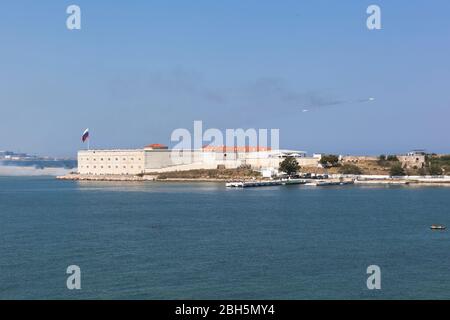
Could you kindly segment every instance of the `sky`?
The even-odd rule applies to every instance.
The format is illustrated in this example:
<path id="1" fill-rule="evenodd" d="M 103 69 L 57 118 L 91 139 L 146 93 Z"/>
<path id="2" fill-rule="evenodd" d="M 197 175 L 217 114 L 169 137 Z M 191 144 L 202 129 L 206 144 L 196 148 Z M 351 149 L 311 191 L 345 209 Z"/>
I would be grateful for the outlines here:
<path id="1" fill-rule="evenodd" d="M 345 154 L 372 154 L 405 153 L 412 149 L 425 149 L 431 152 L 450 153 L 449 121 L 450 117 L 450 2 L 446 0 L 421 1 L 417 0 L 384 1 L 380 0 L 308 0 L 149 1 L 55 0 L 4 0 L 0 6 L 0 149 L 64 157 L 75 157 L 77 150 L 87 147 L 81 143 L 81 135 L 86 128 L 90 128 L 91 148 L 138 148 L 151 143 L 175 144 L 170 141 L 171 133 L 179 127 L 193 131 L 193 120 L 202 120 L 204 128 L 233 129 L 279 129 L 281 148 L 318 152 Z M 376 3 L 381 9 L 382 30 L 368 30 L 366 7 Z M 68 30 L 66 8 L 74 3 L 81 8 L 81 30 Z M 358 102 L 373 97 L 374 101 Z"/>

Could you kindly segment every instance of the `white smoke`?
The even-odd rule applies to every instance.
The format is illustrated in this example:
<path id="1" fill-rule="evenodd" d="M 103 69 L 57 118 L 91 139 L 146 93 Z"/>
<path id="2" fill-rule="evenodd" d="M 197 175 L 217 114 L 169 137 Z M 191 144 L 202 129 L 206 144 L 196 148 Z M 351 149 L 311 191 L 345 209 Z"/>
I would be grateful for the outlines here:
<path id="1" fill-rule="evenodd" d="M 65 175 L 73 171 L 76 171 L 76 169 L 54 168 L 45 168 L 41 169 L 33 167 L 13 166 L 4 166 L 0 165 L 0 176 L 54 176 Z"/>
<path id="2" fill-rule="evenodd" d="M 366 99 L 348 100 L 337 100 L 328 102 L 324 102 L 313 104 L 309 106 L 304 107 L 301 112 L 308 112 L 312 110 L 318 109 L 323 107 L 327 107 L 345 104 L 351 104 L 362 103 L 371 102 L 375 101 L 375 98 L 371 97 Z"/>

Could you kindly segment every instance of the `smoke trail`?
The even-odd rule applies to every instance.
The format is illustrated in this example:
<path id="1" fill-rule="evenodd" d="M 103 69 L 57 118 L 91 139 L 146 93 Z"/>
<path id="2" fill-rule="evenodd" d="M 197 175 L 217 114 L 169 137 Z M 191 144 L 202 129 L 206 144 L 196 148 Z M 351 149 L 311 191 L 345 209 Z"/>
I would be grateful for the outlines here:
<path id="1" fill-rule="evenodd" d="M 39 169 L 35 167 L 13 166 L 6 166 L 0 164 L 0 176 L 55 176 L 68 174 L 72 171 L 76 171 L 76 169 L 54 168 L 47 168 Z"/>
<path id="2" fill-rule="evenodd" d="M 302 112 L 307 112 L 324 107 L 336 106 L 337 105 L 348 104 L 363 103 L 375 101 L 375 98 L 371 97 L 370 98 L 353 100 L 338 100 L 326 103 L 321 104 L 317 104 L 305 107 L 302 110 Z"/>

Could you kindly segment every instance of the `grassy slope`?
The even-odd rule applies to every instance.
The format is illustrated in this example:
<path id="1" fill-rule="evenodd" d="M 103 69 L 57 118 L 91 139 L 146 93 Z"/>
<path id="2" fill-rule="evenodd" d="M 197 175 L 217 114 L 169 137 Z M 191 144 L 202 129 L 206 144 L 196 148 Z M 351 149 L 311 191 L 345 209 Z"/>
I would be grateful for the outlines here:
<path id="1" fill-rule="evenodd" d="M 170 172 L 158 174 L 158 179 L 221 179 L 225 180 L 232 179 L 242 179 L 257 178 L 261 177 L 260 173 L 249 169 L 199 169 L 201 170 L 178 171 L 174 172 Z"/>

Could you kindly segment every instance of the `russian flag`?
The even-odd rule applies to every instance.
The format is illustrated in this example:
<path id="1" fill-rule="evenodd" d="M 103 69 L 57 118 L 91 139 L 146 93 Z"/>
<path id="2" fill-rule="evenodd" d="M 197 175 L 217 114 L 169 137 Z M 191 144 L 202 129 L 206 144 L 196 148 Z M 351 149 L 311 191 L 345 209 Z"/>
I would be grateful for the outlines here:
<path id="1" fill-rule="evenodd" d="M 89 137 L 89 129 L 86 129 L 83 134 L 82 137 L 82 142 L 85 142 Z"/>

